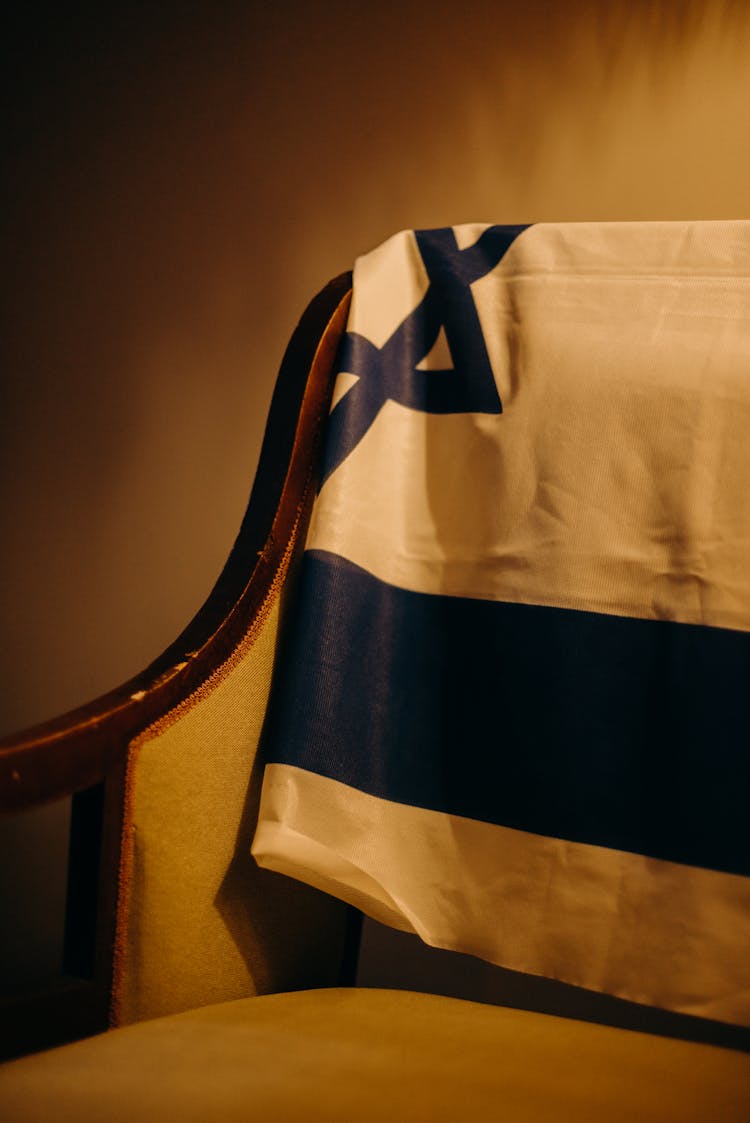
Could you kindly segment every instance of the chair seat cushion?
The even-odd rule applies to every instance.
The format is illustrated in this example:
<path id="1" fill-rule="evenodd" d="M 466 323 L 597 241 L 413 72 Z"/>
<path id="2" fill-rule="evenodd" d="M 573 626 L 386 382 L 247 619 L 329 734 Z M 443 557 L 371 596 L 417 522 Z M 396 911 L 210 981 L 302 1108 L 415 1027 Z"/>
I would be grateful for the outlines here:
<path id="1" fill-rule="evenodd" d="M 91 1039 L 6 1064 L 0 1071 L 0 1113 L 6 1122 L 49 1119 L 85 1121 L 190 1120 L 335 1121 L 368 1120 L 420 1121 L 486 1119 L 516 1123 L 618 1121 L 746 1121 L 750 1114 L 750 1057 L 738 1052 L 523 1011 L 412 992 L 342 988 L 281 994 L 224 1003 L 119 1029 Z"/>

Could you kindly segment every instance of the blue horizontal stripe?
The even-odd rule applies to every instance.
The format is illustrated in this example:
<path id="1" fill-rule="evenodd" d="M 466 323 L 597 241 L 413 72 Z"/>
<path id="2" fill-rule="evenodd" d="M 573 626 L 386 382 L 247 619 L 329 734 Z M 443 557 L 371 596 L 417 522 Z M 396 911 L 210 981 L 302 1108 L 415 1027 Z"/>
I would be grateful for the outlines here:
<path id="1" fill-rule="evenodd" d="M 750 874 L 748 794 L 750 790 L 747 703 L 750 674 L 750 635 L 730 630 L 545 607 L 472 600 L 416 593 L 394 588 L 335 555 L 311 550 L 303 562 L 293 628 L 287 630 L 264 733 L 266 760 L 305 768 L 385 799 L 557 837 L 745 875 Z"/>

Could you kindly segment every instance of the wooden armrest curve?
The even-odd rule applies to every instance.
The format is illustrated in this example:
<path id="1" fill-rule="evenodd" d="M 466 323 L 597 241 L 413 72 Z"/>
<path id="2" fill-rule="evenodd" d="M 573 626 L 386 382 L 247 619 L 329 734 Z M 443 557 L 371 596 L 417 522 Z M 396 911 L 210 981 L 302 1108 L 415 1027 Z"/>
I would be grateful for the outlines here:
<path id="1" fill-rule="evenodd" d="M 144 671 L 112 691 L 60 717 L 0 740 L 0 812 L 18 811 L 80 791 L 100 782 L 125 756 L 130 740 L 190 694 L 223 662 L 242 637 L 262 605 L 292 539 L 315 477 L 320 432 L 329 408 L 336 352 L 344 330 L 351 292 L 351 273 L 334 278 L 309 304 L 289 342 L 276 383 L 252 493 L 234 547 L 208 599 L 178 638 Z"/>

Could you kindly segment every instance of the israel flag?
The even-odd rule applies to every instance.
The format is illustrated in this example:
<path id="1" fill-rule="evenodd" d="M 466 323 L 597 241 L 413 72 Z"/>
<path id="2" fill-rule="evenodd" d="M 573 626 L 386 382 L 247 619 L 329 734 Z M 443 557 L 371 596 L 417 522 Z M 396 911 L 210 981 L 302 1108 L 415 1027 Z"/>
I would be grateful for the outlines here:
<path id="1" fill-rule="evenodd" d="M 254 854 L 258 862 L 340 896 L 386 924 L 416 933 L 431 945 L 470 953 L 496 964 L 673 1010 L 750 1025 L 750 724 L 750 222 L 470 225 L 399 234 L 356 263 L 351 308 L 329 420 L 324 469 L 303 558 L 292 627 L 282 649 L 265 731 L 266 767 Z"/>

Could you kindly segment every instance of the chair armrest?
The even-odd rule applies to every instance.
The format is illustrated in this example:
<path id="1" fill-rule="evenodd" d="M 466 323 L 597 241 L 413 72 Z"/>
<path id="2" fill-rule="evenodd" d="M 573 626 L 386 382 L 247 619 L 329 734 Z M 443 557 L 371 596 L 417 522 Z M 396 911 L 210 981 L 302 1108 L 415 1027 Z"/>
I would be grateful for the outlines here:
<path id="1" fill-rule="evenodd" d="M 289 343 L 277 381 L 252 494 L 234 548 L 209 598 L 177 640 L 147 670 L 95 701 L 27 731 L 0 739 L 0 813 L 20 810 L 87 789 L 102 780 L 124 760 L 130 741 L 205 680 L 235 646 L 265 595 L 289 543 L 309 488 L 321 426 L 329 407 L 333 361 L 344 326 L 350 296 L 351 274 L 344 274 L 332 281 L 308 306 Z"/>

